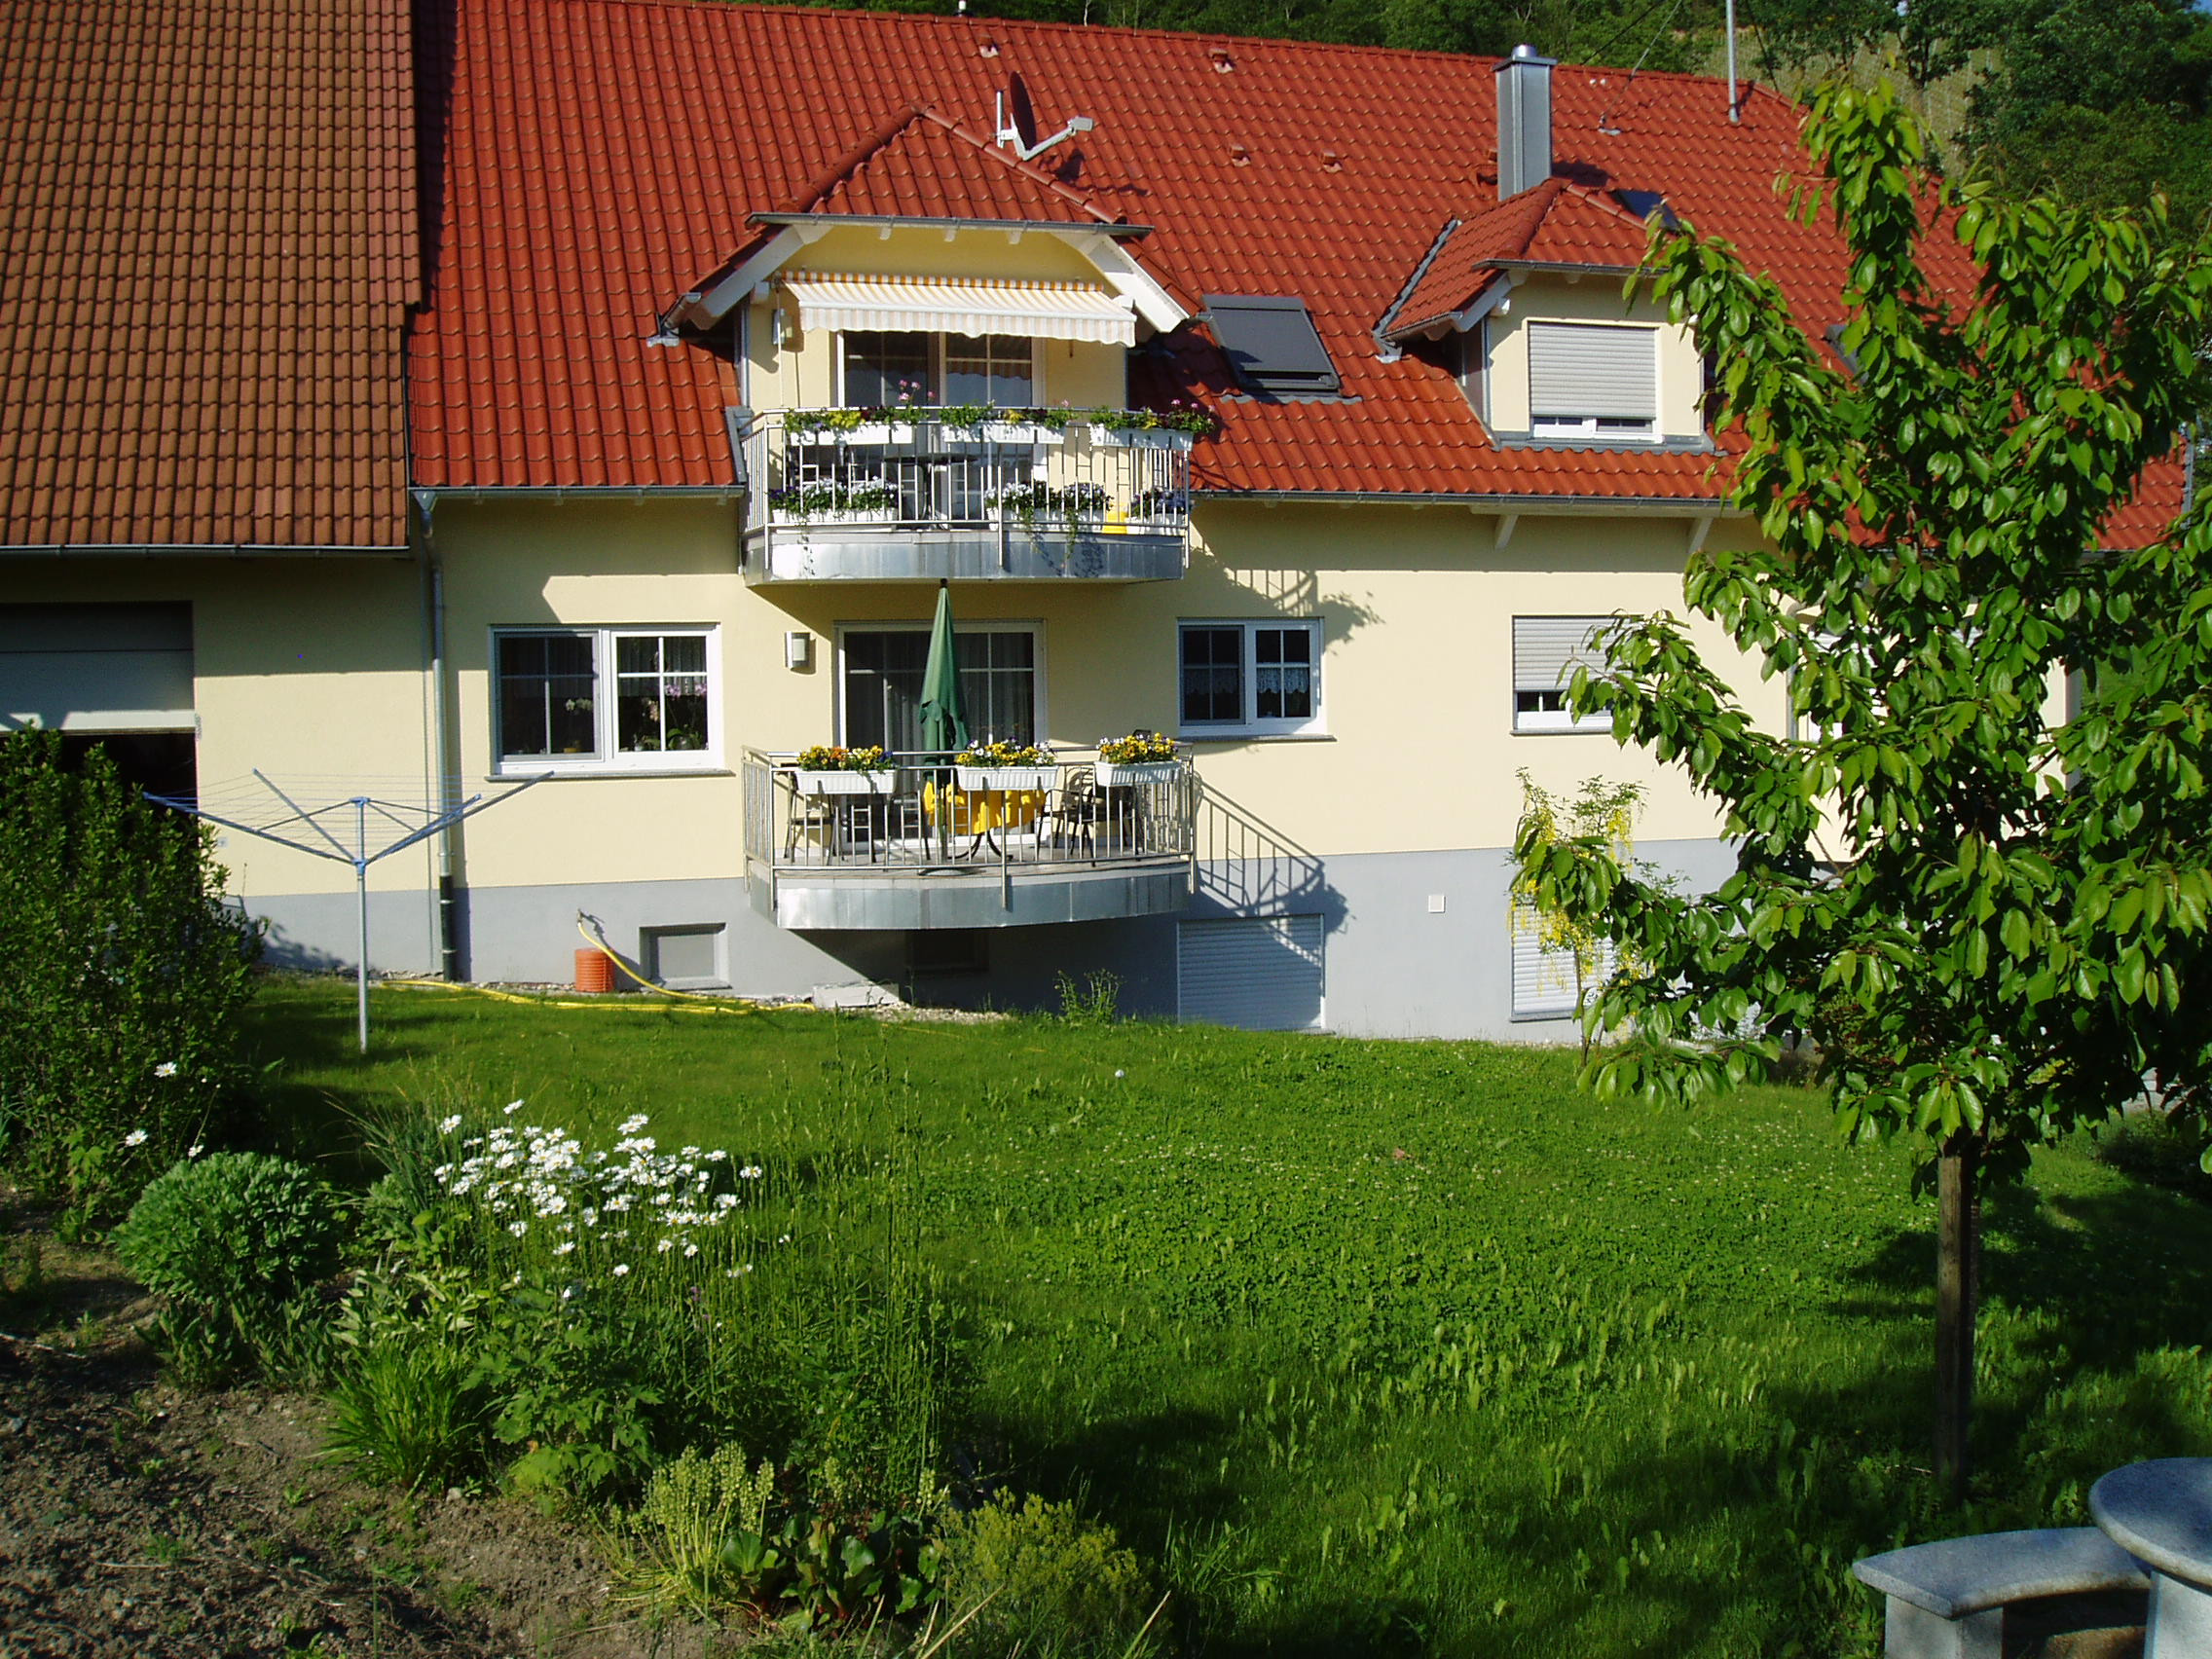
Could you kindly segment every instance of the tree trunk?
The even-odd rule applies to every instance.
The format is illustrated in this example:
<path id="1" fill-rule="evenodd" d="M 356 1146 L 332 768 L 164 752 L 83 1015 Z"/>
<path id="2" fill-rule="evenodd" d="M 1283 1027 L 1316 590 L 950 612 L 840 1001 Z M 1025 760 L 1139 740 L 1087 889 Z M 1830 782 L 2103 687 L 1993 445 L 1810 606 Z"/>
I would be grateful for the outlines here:
<path id="1" fill-rule="evenodd" d="M 1936 1459 L 1937 1480 L 1947 1502 L 1955 1506 L 1965 1501 L 1970 1471 L 1969 1438 L 1974 1376 L 1974 1336 L 1978 1298 L 1978 1137 L 1963 1130 L 1945 1141 L 1938 1156 L 1938 1246 L 1936 1279 Z"/>

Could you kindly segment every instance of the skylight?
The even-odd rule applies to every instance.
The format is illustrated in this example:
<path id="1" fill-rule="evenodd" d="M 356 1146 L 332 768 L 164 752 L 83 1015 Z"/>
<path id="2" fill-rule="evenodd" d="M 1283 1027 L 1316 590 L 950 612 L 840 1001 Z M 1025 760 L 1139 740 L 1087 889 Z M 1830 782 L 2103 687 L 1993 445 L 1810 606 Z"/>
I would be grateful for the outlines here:
<path id="1" fill-rule="evenodd" d="M 1240 379 L 1257 391 L 1277 396 L 1327 395 L 1338 392 L 1342 384 L 1303 300 L 1294 297 L 1207 295 L 1205 301 L 1209 325 Z"/>
<path id="2" fill-rule="evenodd" d="M 1660 218 L 1665 227 L 1671 230 L 1679 228 L 1679 221 L 1667 202 L 1662 192 L 1646 190 L 1616 189 L 1610 193 L 1626 210 L 1648 222 L 1655 216 Z"/>

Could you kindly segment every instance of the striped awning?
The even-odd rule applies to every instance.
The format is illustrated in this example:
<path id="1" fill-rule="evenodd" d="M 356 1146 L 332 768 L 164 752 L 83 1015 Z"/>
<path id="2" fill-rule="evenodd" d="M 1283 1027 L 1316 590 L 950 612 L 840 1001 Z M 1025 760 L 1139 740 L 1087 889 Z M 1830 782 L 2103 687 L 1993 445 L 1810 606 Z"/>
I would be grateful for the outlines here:
<path id="1" fill-rule="evenodd" d="M 1135 316 L 1131 301 L 1097 285 L 1035 281 L 914 278 L 792 271 L 781 281 L 798 304 L 802 330 L 927 330 L 973 336 L 995 334 L 1134 346 Z"/>

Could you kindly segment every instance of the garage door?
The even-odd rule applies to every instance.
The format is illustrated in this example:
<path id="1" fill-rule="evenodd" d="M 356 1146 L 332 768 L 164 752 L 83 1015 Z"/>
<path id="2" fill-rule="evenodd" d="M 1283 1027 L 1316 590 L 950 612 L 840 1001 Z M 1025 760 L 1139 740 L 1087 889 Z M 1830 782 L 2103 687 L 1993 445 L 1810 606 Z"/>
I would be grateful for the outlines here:
<path id="1" fill-rule="evenodd" d="M 1181 922 L 1178 944 L 1178 1003 L 1180 1019 L 1254 1029 L 1292 1030 L 1320 1028 L 1324 1015 L 1323 923 L 1319 915 Z"/>
<path id="2" fill-rule="evenodd" d="M 194 727 L 192 619 L 189 604 L 92 605 L 0 605 L 0 730 L 33 725 L 60 731 L 114 733 L 189 730 Z"/>

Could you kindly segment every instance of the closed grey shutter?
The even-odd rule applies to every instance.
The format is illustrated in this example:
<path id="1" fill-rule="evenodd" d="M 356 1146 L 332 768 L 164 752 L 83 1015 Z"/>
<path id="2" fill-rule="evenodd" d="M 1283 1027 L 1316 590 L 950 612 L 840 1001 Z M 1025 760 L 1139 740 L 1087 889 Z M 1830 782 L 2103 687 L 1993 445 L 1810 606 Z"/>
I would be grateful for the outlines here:
<path id="1" fill-rule="evenodd" d="M 1602 672 L 1606 664 L 1593 646 L 1593 635 L 1609 624 L 1612 618 L 1581 616 L 1518 616 L 1513 619 L 1514 687 L 1516 691 L 1566 690 L 1577 666 L 1587 666 L 1594 672 Z"/>
<path id="2" fill-rule="evenodd" d="M 188 731 L 194 728 L 194 660 L 191 610 L 189 604 L 118 604 L 0 605 L 0 725 L 34 725 L 79 732 Z"/>
<path id="3" fill-rule="evenodd" d="M 1184 1022 L 1204 1022 L 1250 1029 L 1292 1030 L 1319 1028 L 1323 1015 L 1323 921 L 1317 915 L 1185 922 L 1178 926 L 1178 1015 Z"/>
<path id="4" fill-rule="evenodd" d="M 1530 409 L 1532 417 L 1656 419 L 1656 329 L 1639 326 L 1532 322 L 1528 325 L 1530 384 Z"/>
<path id="5" fill-rule="evenodd" d="M 1575 964 L 1571 951 L 1545 949 L 1540 942 L 1534 911 L 1524 905 L 1515 905 L 1512 914 L 1512 1013 L 1515 1017 L 1572 1016 L 1576 1007 Z M 1589 988 L 1593 995 L 1610 975 L 1612 951 L 1609 945 L 1601 952 L 1598 968 Z"/>

